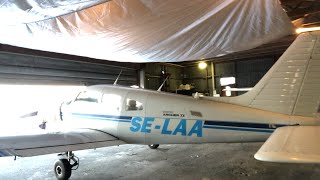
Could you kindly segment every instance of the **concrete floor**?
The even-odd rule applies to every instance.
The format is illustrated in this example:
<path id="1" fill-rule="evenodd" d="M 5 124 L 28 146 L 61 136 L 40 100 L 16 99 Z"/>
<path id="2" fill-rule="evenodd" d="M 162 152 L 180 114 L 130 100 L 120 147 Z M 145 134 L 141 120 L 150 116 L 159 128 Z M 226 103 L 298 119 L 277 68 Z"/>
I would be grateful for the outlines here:
<path id="1" fill-rule="evenodd" d="M 290 164 L 268 163 L 258 161 L 253 158 L 254 153 L 258 150 L 262 143 L 245 143 L 241 144 L 212 144 L 190 145 L 162 145 L 156 150 L 151 150 L 147 146 L 137 145 L 124 145 L 117 147 L 112 147 L 102 148 L 95 150 L 88 150 L 75 152 L 80 159 L 80 168 L 72 173 L 71 179 L 172 179 L 179 179 L 183 180 L 194 179 L 206 180 L 213 179 L 319 179 L 320 175 L 320 165 L 310 164 Z M 53 168 L 53 164 L 56 159 L 56 155 L 41 156 L 26 158 L 19 158 L 14 162 L 12 157 L 0 158 L 0 180 L 8 179 L 13 180 L 29 179 L 54 180 Z"/>

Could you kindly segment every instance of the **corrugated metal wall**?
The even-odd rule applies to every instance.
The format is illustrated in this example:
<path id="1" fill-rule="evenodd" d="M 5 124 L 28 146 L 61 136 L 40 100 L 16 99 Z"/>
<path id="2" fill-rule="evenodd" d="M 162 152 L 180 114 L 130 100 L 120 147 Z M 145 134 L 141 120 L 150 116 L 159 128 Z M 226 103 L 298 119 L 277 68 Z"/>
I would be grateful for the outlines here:
<path id="1" fill-rule="evenodd" d="M 220 83 L 220 78 L 225 77 L 236 77 L 236 84 L 231 86 L 239 88 L 249 87 L 253 87 L 266 73 L 272 66 L 279 57 L 268 56 L 270 57 L 262 57 L 252 58 L 245 60 L 228 62 L 218 63 L 214 64 L 215 74 L 215 87 L 218 94 L 222 94 Z M 184 77 L 183 82 L 193 84 L 195 85 L 195 91 L 200 92 L 207 92 L 206 81 L 206 69 L 202 70 L 201 71 L 198 67 L 196 63 L 194 66 L 189 66 L 184 68 Z M 211 89 L 212 89 L 211 72 L 210 62 L 207 62 L 208 66 L 208 81 L 209 79 L 208 87 L 210 91 L 210 94 L 212 94 Z M 245 92 L 237 92 L 238 96 L 239 95 Z"/>
<path id="2" fill-rule="evenodd" d="M 157 90 L 164 81 L 167 76 L 169 75 L 169 77 L 164 85 L 162 89 L 162 91 L 171 92 L 175 92 L 178 86 L 182 83 L 182 79 L 181 75 L 182 71 L 178 66 L 171 65 L 166 63 L 161 64 L 151 63 L 153 64 L 149 63 L 145 65 L 146 81 L 145 80 L 146 85 L 145 88 L 150 89 Z"/>
<path id="3" fill-rule="evenodd" d="M 130 85 L 139 84 L 138 70 L 142 69 L 143 65 L 131 63 L 119 63 L 88 58 L 25 49 L 1 45 L 0 48 L 0 83 L 11 84 L 33 84 L 82 85 L 105 84 L 112 84 L 115 80 L 122 68 L 123 72 L 118 83 L 119 85 Z M 145 67 L 146 77 L 145 81 L 147 89 L 157 89 L 163 81 L 168 73 L 171 75 L 163 90 L 166 91 L 174 92 L 180 84 L 191 84 L 195 86 L 195 91 L 202 92 L 212 91 L 211 71 L 210 62 L 208 62 L 208 73 L 204 70 L 200 70 L 195 63 L 193 66 L 183 66 L 167 64 L 147 64 Z M 221 93 L 220 78 L 232 76 L 236 77 L 236 83 L 235 87 L 253 87 L 274 63 L 277 57 L 272 57 L 252 58 L 246 60 L 215 64 L 215 81 L 217 93 Z M 208 75 L 208 88 L 206 77 Z"/>
<path id="4" fill-rule="evenodd" d="M 0 52 L 0 83 L 7 84 L 59 84 L 82 85 L 105 84 L 112 84 L 115 80 L 122 68 L 123 71 L 118 82 L 121 85 L 131 85 L 138 84 L 138 76 L 137 69 L 119 65 L 111 65 L 107 63 L 102 63 L 78 61 L 75 59 L 64 59 L 24 54 L 8 52 Z"/>
<path id="5" fill-rule="evenodd" d="M 194 92 L 208 93 L 208 90 L 211 94 L 212 85 L 211 80 L 211 70 L 210 63 L 207 63 L 207 68 L 203 69 L 199 69 L 198 66 L 199 65 L 186 67 L 183 69 L 184 75 L 183 83 L 186 84 L 190 84 L 194 86 L 195 87 Z M 208 75 L 208 80 L 207 78 Z"/>
<path id="6" fill-rule="evenodd" d="M 266 57 L 264 58 L 254 59 L 242 61 L 239 61 L 235 63 L 235 67 L 236 83 L 238 88 L 252 87 L 265 75 L 268 70 L 272 67 L 276 60 L 272 57 Z"/>

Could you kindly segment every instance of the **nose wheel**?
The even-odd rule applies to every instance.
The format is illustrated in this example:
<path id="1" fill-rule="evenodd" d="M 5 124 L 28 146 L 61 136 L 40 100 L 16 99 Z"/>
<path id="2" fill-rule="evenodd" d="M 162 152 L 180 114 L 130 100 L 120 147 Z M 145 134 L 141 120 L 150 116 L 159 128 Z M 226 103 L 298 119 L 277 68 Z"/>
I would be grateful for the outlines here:
<path id="1" fill-rule="evenodd" d="M 76 170 L 79 166 L 79 160 L 71 151 L 62 154 L 58 154 L 58 156 L 63 156 L 63 157 L 55 162 L 54 167 L 54 171 L 55 175 L 58 180 L 65 180 L 69 179 L 72 173 L 72 170 Z"/>

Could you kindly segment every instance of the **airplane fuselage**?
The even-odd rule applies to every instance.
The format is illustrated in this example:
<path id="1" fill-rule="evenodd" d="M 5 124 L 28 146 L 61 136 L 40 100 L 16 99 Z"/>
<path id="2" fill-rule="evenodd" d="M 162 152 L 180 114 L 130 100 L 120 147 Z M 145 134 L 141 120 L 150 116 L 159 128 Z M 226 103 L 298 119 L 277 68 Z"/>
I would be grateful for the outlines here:
<path id="1" fill-rule="evenodd" d="M 98 129 L 114 136 L 128 143 L 144 144 L 195 143 L 230 142 L 252 142 L 265 141 L 277 127 L 293 125 L 311 125 L 317 122 L 311 117 L 292 116 L 260 110 L 242 106 L 202 99 L 197 99 L 190 97 L 174 94 L 112 86 L 93 86 L 86 91 L 88 98 L 79 98 L 80 94 L 68 105 L 66 104 L 61 108 L 62 118 L 64 122 L 81 127 Z"/>

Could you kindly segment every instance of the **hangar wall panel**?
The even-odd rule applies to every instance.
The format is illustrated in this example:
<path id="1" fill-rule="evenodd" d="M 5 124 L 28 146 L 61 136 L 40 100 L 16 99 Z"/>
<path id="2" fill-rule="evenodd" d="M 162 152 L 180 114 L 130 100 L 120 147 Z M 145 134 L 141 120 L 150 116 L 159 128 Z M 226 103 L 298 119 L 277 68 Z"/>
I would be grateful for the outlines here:
<path id="1" fill-rule="evenodd" d="M 101 64 L 85 62 L 82 62 L 74 60 L 61 59 L 29 55 L 6 52 L 0 52 L 0 83 L 9 84 L 63 84 L 82 85 L 105 84 L 112 84 L 115 80 L 122 68 L 123 71 L 118 82 L 121 85 L 132 85 L 137 84 L 137 69 L 105 64 Z"/>
<path id="2" fill-rule="evenodd" d="M 207 93 L 209 88 L 210 95 L 211 94 L 212 94 L 211 68 L 210 63 L 207 63 L 207 69 L 199 69 L 197 64 L 194 66 L 187 67 L 183 69 L 184 73 L 183 82 L 185 84 L 190 84 L 194 86 L 195 87 L 194 91 L 196 92 L 203 93 Z M 207 81 L 206 77 L 208 74 L 208 90 L 207 87 Z"/>
<path id="3" fill-rule="evenodd" d="M 180 67 L 168 64 L 164 63 L 166 64 L 146 64 L 145 69 L 146 73 L 146 77 L 145 81 L 146 85 L 146 88 L 149 89 L 157 90 L 164 81 L 167 76 L 168 75 L 170 76 L 169 77 L 166 82 L 162 89 L 162 91 L 171 92 L 176 92 L 177 87 L 182 83 L 182 79 L 181 77 L 182 71 Z"/>
<path id="4" fill-rule="evenodd" d="M 216 63 L 214 66 L 215 70 L 215 87 L 218 94 L 222 93 L 220 82 L 221 77 L 236 77 L 236 84 L 230 86 L 240 88 L 246 88 L 255 86 L 266 73 L 273 65 L 278 57 L 269 56 L 271 57 L 259 57 L 230 62 Z M 184 72 L 183 83 L 195 84 L 195 91 L 200 92 L 206 92 L 206 69 L 202 70 L 198 68 L 197 64 L 183 68 Z M 208 66 L 208 77 L 209 81 L 208 85 L 209 85 L 210 94 L 212 95 L 212 90 L 211 71 L 210 62 L 207 62 Z M 240 95 L 246 92 L 238 92 L 234 94 Z"/>
<path id="5" fill-rule="evenodd" d="M 254 87 L 261 79 L 266 73 L 273 65 L 277 58 L 275 57 L 259 57 L 261 58 L 257 58 L 241 61 L 236 62 L 235 75 L 236 73 L 236 87 L 239 88 L 245 88 Z M 246 92 L 238 92 L 238 95 L 244 94 Z"/>

